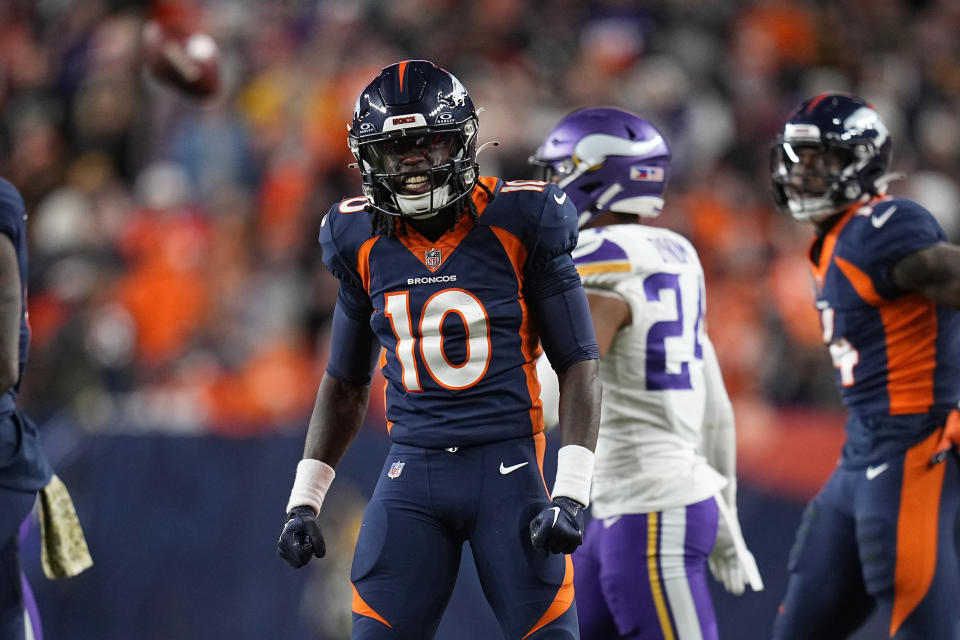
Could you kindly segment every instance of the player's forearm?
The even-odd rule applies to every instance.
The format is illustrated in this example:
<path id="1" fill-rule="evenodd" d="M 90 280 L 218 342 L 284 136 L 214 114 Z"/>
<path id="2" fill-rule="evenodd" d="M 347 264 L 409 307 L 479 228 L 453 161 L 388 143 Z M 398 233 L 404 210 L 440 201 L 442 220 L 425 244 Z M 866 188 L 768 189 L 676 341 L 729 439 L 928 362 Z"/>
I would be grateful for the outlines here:
<path id="1" fill-rule="evenodd" d="M 724 385 L 718 361 L 712 344 L 708 338 L 702 343 L 705 372 L 706 403 L 704 417 L 702 452 L 711 466 L 731 481 L 735 483 L 736 465 L 736 439 L 733 409 Z"/>
<path id="2" fill-rule="evenodd" d="M 736 509 L 736 494 L 737 490 L 736 471 L 736 436 L 733 409 L 723 381 L 717 357 L 712 342 L 705 336 L 702 343 L 704 366 L 704 381 L 706 393 L 702 438 L 700 450 L 712 467 L 727 479 L 728 483 L 722 492 L 725 501 L 731 509 Z"/>
<path id="3" fill-rule="evenodd" d="M 19 373 L 19 340 L 22 311 L 22 293 L 16 252 L 12 243 L 6 235 L 0 234 L 0 307 L 0 394 L 4 393 L 16 383 Z"/>
<path id="4" fill-rule="evenodd" d="M 558 375 L 560 390 L 559 415 L 562 432 L 562 445 L 577 445 L 593 451 L 596 447 L 599 425 L 602 387 L 598 376 L 599 360 L 590 359 L 575 363 Z"/>
<path id="5" fill-rule="evenodd" d="M 892 274 L 894 282 L 904 289 L 921 293 L 938 304 L 960 310 L 960 247 L 947 243 L 941 243 L 919 251 L 904 258 L 893 267 Z"/>
<path id="6" fill-rule="evenodd" d="M 361 428 L 368 404 L 370 389 L 370 385 L 343 383 L 326 372 L 323 377 L 319 386 L 315 407 L 311 417 L 304 448 L 304 458 L 318 459 L 334 468 L 338 463 Z"/>

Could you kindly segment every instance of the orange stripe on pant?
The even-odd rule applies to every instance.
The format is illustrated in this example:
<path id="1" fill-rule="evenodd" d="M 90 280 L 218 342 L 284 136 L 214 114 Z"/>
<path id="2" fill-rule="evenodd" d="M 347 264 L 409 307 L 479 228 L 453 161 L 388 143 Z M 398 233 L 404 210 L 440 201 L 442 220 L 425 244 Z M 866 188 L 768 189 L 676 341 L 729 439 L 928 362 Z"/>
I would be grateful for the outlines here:
<path id="1" fill-rule="evenodd" d="M 893 301 L 886 301 L 877 293 L 869 276 L 847 260 L 837 256 L 835 262 L 865 302 L 877 308 L 885 331 L 888 378 L 887 387 L 891 415 L 901 415 L 926 412 L 934 402 L 934 371 L 936 363 L 937 316 L 935 303 L 918 294 L 905 296 Z"/>
<path id="2" fill-rule="evenodd" d="M 937 430 L 922 442 L 910 448 L 905 455 L 897 530 L 897 558 L 894 587 L 894 599 L 890 625 L 890 637 L 894 635 L 909 615 L 924 598 L 932 582 L 936 568 L 938 533 L 939 507 L 946 464 L 931 465 L 930 460 L 936 449 L 941 437 L 941 430 Z"/>
<path id="3" fill-rule="evenodd" d="M 352 612 L 363 616 L 371 618 L 380 622 L 392 629 L 392 626 L 379 614 L 366 603 L 359 594 L 354 584 L 352 585 L 353 593 Z"/>
<path id="4" fill-rule="evenodd" d="M 554 600 L 540 619 L 523 637 L 525 639 L 540 629 L 544 627 L 558 618 L 568 610 L 573 603 L 574 598 L 573 575 L 573 567 L 570 555 L 565 555 L 565 572 L 562 584 Z"/>

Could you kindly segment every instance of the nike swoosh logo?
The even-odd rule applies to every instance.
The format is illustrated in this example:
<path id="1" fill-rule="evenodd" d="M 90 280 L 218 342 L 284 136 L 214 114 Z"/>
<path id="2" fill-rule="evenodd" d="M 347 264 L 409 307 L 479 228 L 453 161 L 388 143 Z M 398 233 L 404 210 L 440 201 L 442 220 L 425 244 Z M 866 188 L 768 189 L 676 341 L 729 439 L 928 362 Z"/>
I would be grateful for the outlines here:
<path id="1" fill-rule="evenodd" d="M 499 469 L 500 474 L 505 475 L 509 474 L 527 465 L 529 462 L 524 462 L 520 463 L 507 467 L 501 461 Z"/>
<path id="2" fill-rule="evenodd" d="M 552 507 L 550 510 L 554 511 L 554 517 L 553 522 L 551 526 L 551 528 L 555 525 L 558 519 L 560 510 L 560 507 Z"/>
<path id="3" fill-rule="evenodd" d="M 556 194 L 553 195 L 555 201 L 558 205 L 562 205 L 565 201 L 568 195 L 564 192 L 561 197 L 558 198 Z"/>
<path id="4" fill-rule="evenodd" d="M 886 210 L 882 215 L 876 216 L 871 217 L 871 222 L 874 227 L 878 229 L 882 227 L 890 217 L 894 214 L 897 209 L 897 205 L 893 205 Z"/>
<path id="5" fill-rule="evenodd" d="M 868 480 L 872 480 L 884 472 L 889 466 L 888 462 L 877 466 L 869 466 L 866 470 L 866 477 Z"/>

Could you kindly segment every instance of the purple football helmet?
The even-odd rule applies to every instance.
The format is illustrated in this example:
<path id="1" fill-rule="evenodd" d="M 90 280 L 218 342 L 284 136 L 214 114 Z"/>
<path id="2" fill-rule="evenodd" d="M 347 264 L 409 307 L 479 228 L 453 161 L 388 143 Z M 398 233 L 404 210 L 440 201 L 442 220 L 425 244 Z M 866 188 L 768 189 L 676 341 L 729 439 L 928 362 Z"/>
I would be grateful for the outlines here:
<path id="1" fill-rule="evenodd" d="M 628 213 L 644 217 L 657 217 L 664 204 L 663 195 L 669 175 L 671 152 L 662 134 L 648 121 L 632 113 L 616 108 L 603 107 L 577 110 L 564 117 L 549 133 L 535 155 L 530 158 L 530 163 L 542 171 L 541 179 L 556 182 L 567 194 L 580 213 L 579 226 L 584 227 L 605 211 Z"/>

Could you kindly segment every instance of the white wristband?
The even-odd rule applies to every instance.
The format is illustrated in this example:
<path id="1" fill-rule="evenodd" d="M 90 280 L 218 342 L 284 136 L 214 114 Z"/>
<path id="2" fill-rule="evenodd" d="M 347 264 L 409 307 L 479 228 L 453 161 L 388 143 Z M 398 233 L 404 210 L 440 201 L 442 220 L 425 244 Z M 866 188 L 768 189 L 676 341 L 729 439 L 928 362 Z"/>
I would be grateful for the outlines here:
<path id="1" fill-rule="evenodd" d="M 302 460 L 298 463 L 294 483 L 286 509 L 287 514 L 296 506 L 309 506 L 319 513 L 326 494 L 335 476 L 335 471 L 331 466 L 319 460 L 307 458 Z"/>
<path id="2" fill-rule="evenodd" d="M 551 497 L 565 496 L 573 499 L 585 506 L 589 505 L 590 489 L 594 465 L 594 453 L 585 447 L 574 445 L 567 445 L 559 448 L 558 455 L 557 473 Z"/>

